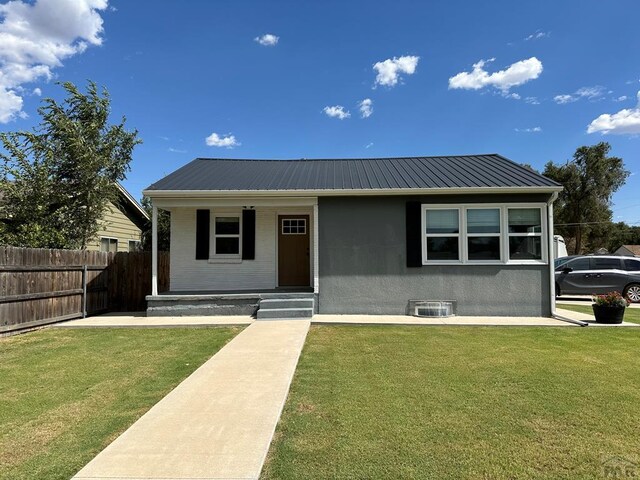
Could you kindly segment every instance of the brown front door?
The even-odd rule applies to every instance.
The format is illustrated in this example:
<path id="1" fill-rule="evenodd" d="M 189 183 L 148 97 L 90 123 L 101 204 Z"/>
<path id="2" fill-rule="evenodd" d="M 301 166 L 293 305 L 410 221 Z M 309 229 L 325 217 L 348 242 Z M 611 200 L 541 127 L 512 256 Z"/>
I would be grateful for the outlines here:
<path id="1" fill-rule="evenodd" d="M 278 218 L 278 274 L 279 286 L 283 287 L 288 286 L 310 286 L 310 264 L 309 219 L 309 215 L 280 215 Z"/>

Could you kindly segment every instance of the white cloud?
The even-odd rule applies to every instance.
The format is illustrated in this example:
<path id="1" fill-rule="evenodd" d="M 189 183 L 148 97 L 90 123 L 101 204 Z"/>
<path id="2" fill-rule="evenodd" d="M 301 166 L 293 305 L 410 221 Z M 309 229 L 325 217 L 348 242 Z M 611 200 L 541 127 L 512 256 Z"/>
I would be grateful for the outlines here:
<path id="1" fill-rule="evenodd" d="M 41 79 L 49 80 L 53 77 L 52 69 L 61 66 L 64 59 L 83 52 L 91 45 L 102 45 L 103 21 L 98 11 L 107 9 L 108 0 L 38 0 L 34 3 L 18 0 L 0 4 L 0 83 L 0 123 L 6 123 L 20 116 L 22 107 L 21 85 Z"/>
<path id="2" fill-rule="evenodd" d="M 266 46 L 273 46 L 277 45 L 278 42 L 280 37 L 272 34 L 263 34 L 265 35 L 259 36 L 254 38 L 254 42 L 255 41 L 261 45 Z"/>
<path id="3" fill-rule="evenodd" d="M 371 142 L 367 144 L 367 146 L 366 144 L 364 148 L 367 149 L 368 149 L 374 145 L 374 144 L 375 143 Z"/>
<path id="4" fill-rule="evenodd" d="M 620 102 L 628 100 L 629 97 L 625 95 L 612 99 L 615 100 L 613 101 Z"/>
<path id="5" fill-rule="evenodd" d="M 607 89 L 605 87 L 597 85 L 597 86 L 586 87 L 582 87 L 577 90 L 572 94 L 565 94 L 557 95 L 553 98 L 556 103 L 561 104 L 565 104 L 574 102 L 583 99 L 594 101 L 601 99 L 604 94 L 607 93 Z"/>
<path id="6" fill-rule="evenodd" d="M 214 132 L 205 139 L 206 145 L 210 146 L 221 147 L 225 147 L 231 149 L 242 144 L 236 140 L 235 136 L 230 134 L 220 135 Z"/>
<path id="7" fill-rule="evenodd" d="M 524 102 L 530 104 L 535 105 L 539 105 L 540 103 L 540 102 L 537 97 L 531 96 L 529 97 L 525 97 Z"/>
<path id="8" fill-rule="evenodd" d="M 537 133 L 542 132 L 542 128 L 538 126 L 534 127 L 521 129 L 517 128 L 513 129 L 517 132 L 528 133 Z"/>
<path id="9" fill-rule="evenodd" d="M 577 97 L 571 96 L 573 95 L 564 94 L 562 95 L 558 95 L 554 96 L 553 100 L 558 104 L 564 104 L 573 102 L 577 100 Z"/>
<path id="10" fill-rule="evenodd" d="M 372 108 L 373 101 L 369 98 L 367 98 L 363 100 L 358 104 L 361 116 L 361 118 L 367 118 L 372 115 L 373 111 L 373 106 Z"/>
<path id="11" fill-rule="evenodd" d="M 333 106 L 325 106 L 323 110 L 326 115 L 333 118 L 338 118 L 342 120 L 351 116 L 350 112 L 345 110 L 343 106 L 339 105 Z"/>
<path id="12" fill-rule="evenodd" d="M 602 114 L 590 123 L 587 129 L 588 133 L 602 132 L 602 134 L 629 134 L 631 135 L 640 134 L 640 90 L 637 94 L 638 103 L 635 108 L 624 109 L 614 114 Z"/>
<path id="13" fill-rule="evenodd" d="M 487 60 L 481 60 L 474 64 L 471 72 L 461 72 L 450 78 L 449 79 L 449 89 L 464 89 L 477 90 L 487 87 L 493 87 L 499 90 L 506 96 L 510 88 L 521 85 L 531 80 L 538 78 L 543 70 L 543 64 L 535 57 L 513 63 L 504 70 L 497 71 L 490 74 L 483 68 L 486 64 L 495 60 L 494 58 Z"/>
<path id="14" fill-rule="evenodd" d="M 181 153 L 179 154 L 187 153 L 187 150 L 172 148 L 174 147 L 170 147 L 169 149 L 168 147 L 168 152 L 175 153 Z"/>
<path id="15" fill-rule="evenodd" d="M 396 85 L 401 78 L 401 74 L 411 75 L 415 73 L 420 57 L 418 56 L 401 56 L 375 63 L 372 68 L 377 71 L 375 82 L 375 85 L 380 85 L 392 87 Z"/>
<path id="16" fill-rule="evenodd" d="M 34 88 L 32 92 L 33 95 L 40 96 L 42 95 L 42 90 L 39 88 Z"/>
<path id="17" fill-rule="evenodd" d="M 551 32 L 546 32 L 539 30 L 537 30 L 537 31 L 531 34 L 524 38 L 525 41 L 534 40 L 535 40 L 548 37 L 551 35 Z"/>

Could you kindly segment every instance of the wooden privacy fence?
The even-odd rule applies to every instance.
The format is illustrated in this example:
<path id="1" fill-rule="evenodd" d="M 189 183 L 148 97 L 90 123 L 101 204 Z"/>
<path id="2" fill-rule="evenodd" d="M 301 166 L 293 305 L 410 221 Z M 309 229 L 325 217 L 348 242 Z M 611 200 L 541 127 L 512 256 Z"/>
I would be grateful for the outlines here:
<path id="1" fill-rule="evenodd" d="M 146 309 L 146 297 L 151 291 L 151 256 L 150 252 L 114 253 L 94 252 L 78 250 L 59 250 L 0 247 L 0 334 L 64 320 L 111 311 L 141 311 Z M 168 291 L 169 273 L 169 252 L 159 252 L 158 259 L 159 291 Z"/>

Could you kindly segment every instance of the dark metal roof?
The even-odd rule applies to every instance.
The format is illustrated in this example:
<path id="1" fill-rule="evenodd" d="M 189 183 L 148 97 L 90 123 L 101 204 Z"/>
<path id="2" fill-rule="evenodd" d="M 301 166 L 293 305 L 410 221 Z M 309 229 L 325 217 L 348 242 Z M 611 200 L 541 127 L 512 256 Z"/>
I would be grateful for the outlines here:
<path id="1" fill-rule="evenodd" d="M 358 190 L 438 189 L 447 188 L 461 189 L 515 187 L 546 187 L 556 191 L 559 184 L 525 167 L 497 154 L 482 155 L 353 159 L 251 160 L 198 158 L 148 187 L 148 191 L 283 191 Z"/>

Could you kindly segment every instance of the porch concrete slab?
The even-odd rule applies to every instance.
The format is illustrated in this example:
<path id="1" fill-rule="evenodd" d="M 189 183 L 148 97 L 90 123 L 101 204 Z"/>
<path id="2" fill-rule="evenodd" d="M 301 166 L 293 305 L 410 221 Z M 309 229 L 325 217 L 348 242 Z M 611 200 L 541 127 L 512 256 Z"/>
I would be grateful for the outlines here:
<path id="1" fill-rule="evenodd" d="M 629 322 L 623 322 L 619 324 L 608 324 L 596 323 L 594 315 L 562 309 L 559 303 L 556 308 L 556 313 L 561 316 L 575 320 L 578 320 L 586 322 L 591 326 L 602 327 L 640 327 L 640 324 L 633 323 Z"/>
<path id="2" fill-rule="evenodd" d="M 335 315 L 317 314 L 312 319 L 312 323 L 339 324 L 380 324 L 403 325 L 452 325 L 485 326 L 576 326 L 572 324 L 552 318 L 538 317 L 528 317 L 472 316 L 456 316 L 444 318 L 423 318 L 401 315 Z"/>
<path id="3" fill-rule="evenodd" d="M 228 326 L 247 325 L 253 323 L 255 319 L 250 316 L 174 316 L 160 316 L 156 317 L 143 314 L 134 313 L 114 314 L 112 313 L 93 317 L 71 320 L 55 324 L 54 327 L 59 328 L 104 327 L 174 327 L 197 326 Z"/>
<path id="4" fill-rule="evenodd" d="M 250 325 L 144 415 L 80 471 L 73 479 L 254 479 L 258 478 L 284 404 L 289 388 L 310 324 L 309 320 L 256 321 Z"/>

